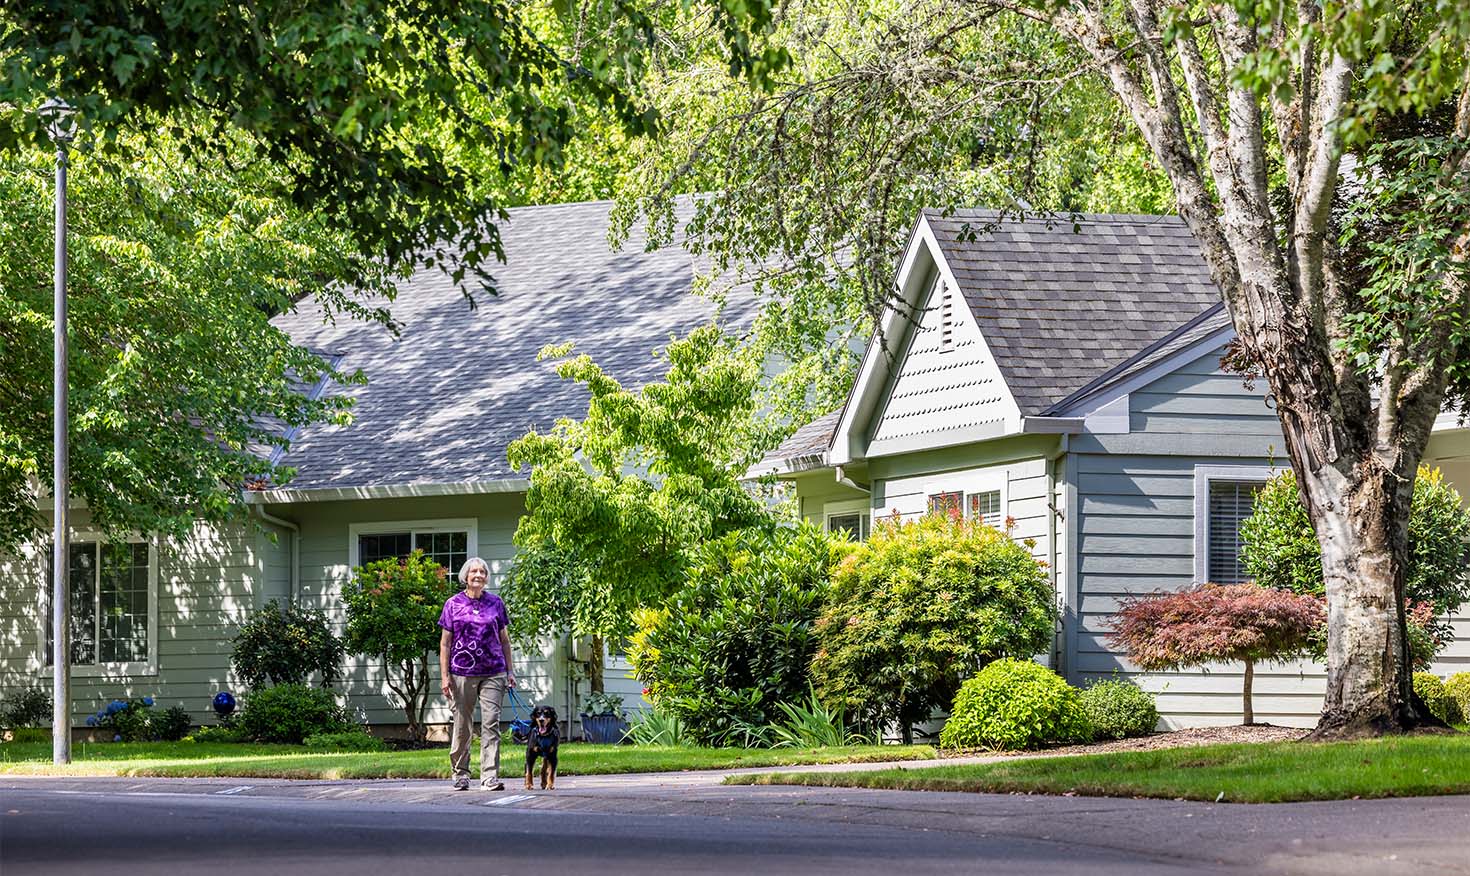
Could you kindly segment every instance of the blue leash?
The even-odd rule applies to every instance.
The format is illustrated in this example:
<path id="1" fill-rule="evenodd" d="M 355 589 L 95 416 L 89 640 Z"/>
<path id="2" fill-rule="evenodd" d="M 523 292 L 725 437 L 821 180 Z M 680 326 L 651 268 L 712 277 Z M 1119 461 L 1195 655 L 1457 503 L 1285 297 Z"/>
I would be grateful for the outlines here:
<path id="1" fill-rule="evenodd" d="M 529 717 L 530 709 L 523 704 L 515 688 L 508 688 L 507 690 L 513 713 L 515 717 L 510 723 L 510 727 L 513 741 L 522 743 L 528 740 L 533 725 Z M 522 708 L 528 714 L 522 718 Z"/>

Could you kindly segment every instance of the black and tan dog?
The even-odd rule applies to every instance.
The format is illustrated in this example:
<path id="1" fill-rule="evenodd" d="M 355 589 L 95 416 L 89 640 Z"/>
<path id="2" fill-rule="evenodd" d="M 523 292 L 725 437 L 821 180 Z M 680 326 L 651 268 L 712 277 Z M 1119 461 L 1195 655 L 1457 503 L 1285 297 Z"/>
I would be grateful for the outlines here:
<path id="1" fill-rule="evenodd" d="M 542 790 L 553 790 L 558 762 L 557 756 L 559 737 L 557 726 L 557 715 L 555 709 L 549 706 L 539 706 L 531 711 L 532 725 L 527 742 L 526 757 L 525 788 L 532 789 L 535 763 L 538 756 L 542 758 L 540 785 Z"/>

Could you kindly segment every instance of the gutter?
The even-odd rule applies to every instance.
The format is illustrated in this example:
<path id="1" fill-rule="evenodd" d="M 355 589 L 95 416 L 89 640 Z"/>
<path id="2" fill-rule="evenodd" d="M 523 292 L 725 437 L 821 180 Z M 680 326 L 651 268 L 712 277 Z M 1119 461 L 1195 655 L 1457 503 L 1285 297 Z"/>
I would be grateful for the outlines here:
<path id="1" fill-rule="evenodd" d="M 348 500 L 425 497 L 511 493 L 528 491 L 531 481 L 525 477 L 495 480 L 459 482 L 297 489 L 283 488 L 244 492 L 245 504 L 272 504 Z"/>
<path id="2" fill-rule="evenodd" d="M 288 530 L 291 534 L 291 554 L 289 574 L 289 601 L 292 606 L 296 605 L 299 591 L 300 569 L 300 528 L 298 524 L 272 515 L 265 510 L 260 504 L 250 503 L 247 498 L 247 503 L 252 504 L 256 514 L 262 521 Z"/>

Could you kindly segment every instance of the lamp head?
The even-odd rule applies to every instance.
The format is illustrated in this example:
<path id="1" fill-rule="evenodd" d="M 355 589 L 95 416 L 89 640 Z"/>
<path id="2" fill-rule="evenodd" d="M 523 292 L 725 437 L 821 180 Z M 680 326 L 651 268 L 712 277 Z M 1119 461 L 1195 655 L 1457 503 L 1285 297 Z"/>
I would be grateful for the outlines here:
<path id="1" fill-rule="evenodd" d="M 72 142 L 76 130 L 75 109 L 62 99 L 53 97 L 49 99 L 37 109 L 37 114 L 42 121 L 51 140 L 57 145 L 63 145 Z"/>

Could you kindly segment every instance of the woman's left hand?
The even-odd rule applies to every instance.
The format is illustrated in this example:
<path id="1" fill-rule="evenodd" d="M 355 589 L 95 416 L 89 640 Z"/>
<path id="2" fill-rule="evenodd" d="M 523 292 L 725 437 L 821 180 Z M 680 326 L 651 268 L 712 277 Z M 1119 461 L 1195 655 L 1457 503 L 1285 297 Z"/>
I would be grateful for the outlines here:
<path id="1" fill-rule="evenodd" d="M 508 671 L 507 676 L 507 687 L 512 689 L 516 687 L 516 679 L 514 673 Z"/>

